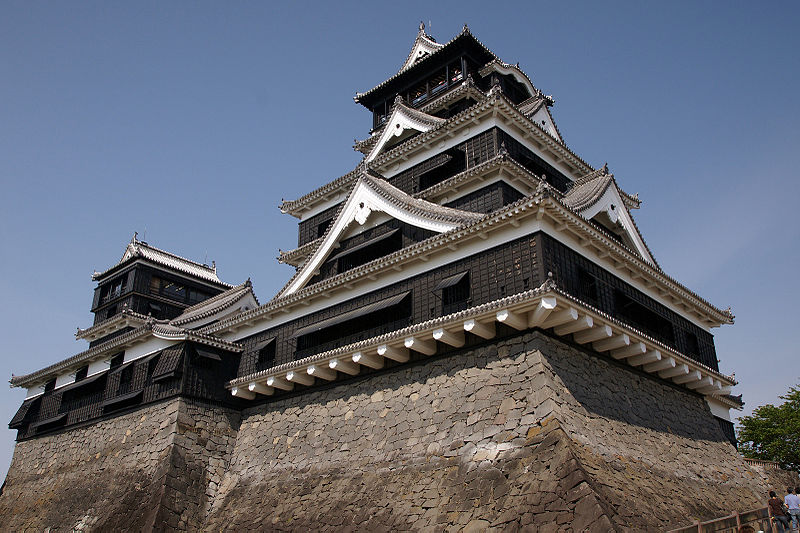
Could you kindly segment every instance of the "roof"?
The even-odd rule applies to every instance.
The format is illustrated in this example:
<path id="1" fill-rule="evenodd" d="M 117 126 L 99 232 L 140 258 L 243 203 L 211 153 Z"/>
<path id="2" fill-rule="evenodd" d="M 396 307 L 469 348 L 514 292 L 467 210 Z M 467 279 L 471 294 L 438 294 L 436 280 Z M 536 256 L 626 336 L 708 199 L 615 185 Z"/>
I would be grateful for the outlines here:
<path id="1" fill-rule="evenodd" d="M 478 73 L 482 77 L 486 77 L 492 72 L 497 72 L 504 75 L 510 75 L 529 90 L 531 97 L 541 99 L 546 105 L 550 106 L 554 104 L 554 100 L 552 96 L 544 95 L 532 82 L 525 72 L 520 69 L 518 64 L 514 65 L 506 63 L 497 58 L 491 61 L 479 69 Z"/>
<path id="2" fill-rule="evenodd" d="M 277 296 L 284 296 L 301 289 L 308 281 L 313 273 L 327 258 L 340 236 L 353 220 L 363 224 L 372 211 L 381 211 L 416 226 L 425 228 L 440 233 L 482 219 L 484 214 L 460 210 L 444 206 L 411 196 L 388 183 L 385 179 L 367 170 L 363 170 L 360 177 L 352 187 L 346 200 L 342 202 L 333 221 L 328 227 L 324 235 L 315 241 L 315 246 L 302 266 L 282 288 Z"/>
<path id="3" fill-rule="evenodd" d="M 474 46 L 484 57 L 483 62 L 498 58 L 487 47 L 471 34 L 466 23 L 461 32 L 448 42 L 443 44 L 436 43 L 431 37 L 424 33 L 424 28 L 416 39 L 408 58 L 399 72 L 366 92 L 356 94 L 354 101 L 368 107 L 370 98 L 400 78 L 407 76 L 411 77 L 413 71 L 423 67 L 455 47 L 459 43 Z M 412 55 L 421 49 L 424 40 L 430 50 L 420 61 L 414 61 Z"/>
<path id="4" fill-rule="evenodd" d="M 436 42 L 434 38 L 429 35 L 425 32 L 425 26 L 423 22 L 420 22 L 419 31 L 411 50 L 398 74 L 408 69 L 428 55 L 443 47 L 444 45 Z"/>
<path id="5" fill-rule="evenodd" d="M 454 129 L 473 122 L 481 116 L 502 112 L 511 121 L 531 134 L 536 141 L 551 151 L 583 175 L 593 172 L 594 168 L 583 160 L 562 142 L 555 138 L 524 114 L 504 95 L 499 91 L 490 90 L 488 94 L 474 105 L 450 118 L 427 131 L 391 148 L 377 157 L 369 163 L 370 168 L 379 168 L 408 156 L 409 152 L 422 149 L 434 140 L 447 135 Z M 358 178 L 367 163 L 363 159 L 354 170 L 316 189 L 293 201 L 284 201 L 280 207 L 282 211 L 299 217 L 303 210 L 314 203 L 329 198 L 349 185 Z"/>
<path id="6" fill-rule="evenodd" d="M 213 262 L 211 266 L 189 260 L 167 251 L 156 248 L 143 241 L 139 241 L 135 233 L 121 258 L 117 264 L 102 272 L 92 274 L 92 281 L 100 281 L 130 261 L 141 258 L 151 262 L 215 284 L 230 287 L 230 285 L 223 282 L 217 277 L 216 266 Z"/>
<path id="7" fill-rule="evenodd" d="M 25 375 L 12 376 L 10 383 L 12 387 L 29 387 L 48 380 L 72 369 L 76 369 L 93 361 L 116 352 L 119 348 L 138 342 L 147 337 L 152 336 L 169 340 L 181 341 L 186 340 L 234 352 L 240 352 L 244 349 L 237 343 L 228 341 L 206 334 L 171 325 L 167 321 L 150 319 L 144 325 L 63 360 Z"/>
<path id="8" fill-rule="evenodd" d="M 125 327 L 133 326 L 138 327 L 145 323 L 150 317 L 133 311 L 126 307 L 118 313 L 109 318 L 91 326 L 85 329 L 78 328 L 75 336 L 79 339 L 84 339 L 93 340 L 117 331 Z"/>
<path id="9" fill-rule="evenodd" d="M 180 326 L 205 318 L 234 305 L 250 294 L 255 298 L 252 288 L 252 282 L 248 279 L 247 281 L 215 296 L 185 309 L 182 314 L 170 321 L 170 324 Z"/>

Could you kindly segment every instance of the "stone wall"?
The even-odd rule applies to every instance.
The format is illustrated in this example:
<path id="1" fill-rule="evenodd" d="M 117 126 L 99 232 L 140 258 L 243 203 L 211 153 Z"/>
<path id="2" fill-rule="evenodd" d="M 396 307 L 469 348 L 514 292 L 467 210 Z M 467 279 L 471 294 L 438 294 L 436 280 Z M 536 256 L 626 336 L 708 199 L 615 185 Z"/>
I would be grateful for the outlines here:
<path id="1" fill-rule="evenodd" d="M 501 531 L 599 531 L 658 530 L 761 506 L 770 483 L 778 479 L 749 468 L 726 440 L 701 397 L 536 331 L 517 337 L 272 401 L 241 413 L 187 400 L 171 400 L 86 426 L 18 443 L 0 502 L 0 530 L 230 530 L 306 531 L 311 530 L 480 531 L 492 528 Z M 798 476 L 781 473 L 783 485 Z"/>
<path id="2" fill-rule="evenodd" d="M 225 526 L 242 529 L 302 530 L 381 529 L 404 530 L 515 529 L 524 527 L 599 531 L 660 528 L 760 505 L 764 488 L 761 478 L 746 466 L 725 438 L 702 398 L 535 332 L 530 333 L 513 339 L 355 382 L 278 401 L 245 412 L 231 462 L 206 526 L 210 531 Z"/>
<path id="3" fill-rule="evenodd" d="M 73 429 L 17 443 L 0 502 L 0 530 L 43 530 L 60 531 L 83 530 L 110 531 L 163 529 L 197 529 L 210 506 L 215 490 L 227 465 L 226 458 L 234 440 L 239 421 L 237 413 L 184 400 L 173 399 L 116 417 Z"/>

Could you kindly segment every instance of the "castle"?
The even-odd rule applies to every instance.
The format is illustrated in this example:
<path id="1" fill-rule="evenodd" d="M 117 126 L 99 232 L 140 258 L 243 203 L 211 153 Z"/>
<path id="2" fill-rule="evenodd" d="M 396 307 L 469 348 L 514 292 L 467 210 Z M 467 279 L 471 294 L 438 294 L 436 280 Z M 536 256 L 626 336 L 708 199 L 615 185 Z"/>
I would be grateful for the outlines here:
<path id="1" fill-rule="evenodd" d="M 766 487 L 764 473 L 752 470 L 738 457 L 730 410 L 741 408 L 741 398 L 730 395 L 735 379 L 720 372 L 711 329 L 734 321 L 731 313 L 717 308 L 662 271 L 632 219 L 640 198 L 623 191 L 606 165 L 594 169 L 567 146 L 550 110 L 554 104 L 517 65 L 503 62 L 465 28 L 448 43 L 437 43 L 422 27 L 398 73 L 354 99 L 373 114 L 370 135 L 353 146 L 364 156 L 354 170 L 280 207 L 298 220 L 298 246 L 278 257 L 296 271 L 275 297 L 260 304 L 249 281 L 233 286 L 219 280 L 216 270 L 133 238 L 118 263 L 95 276 L 94 324 L 76 334 L 90 343 L 85 351 L 10 381 L 29 392 L 8 427 L 18 431 L 18 443 L 0 501 L 0 521 L 7 529 L 44 529 L 481 530 L 489 528 L 594 531 L 663 528 L 759 505 Z"/>

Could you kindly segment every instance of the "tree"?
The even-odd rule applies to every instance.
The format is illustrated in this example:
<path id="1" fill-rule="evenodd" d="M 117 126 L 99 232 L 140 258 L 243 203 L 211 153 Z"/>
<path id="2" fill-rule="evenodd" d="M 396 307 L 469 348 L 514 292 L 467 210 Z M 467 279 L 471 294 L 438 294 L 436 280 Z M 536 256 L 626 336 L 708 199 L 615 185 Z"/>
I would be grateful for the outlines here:
<path id="1" fill-rule="evenodd" d="M 784 469 L 800 471 L 800 388 L 792 387 L 786 395 L 780 397 L 785 402 L 776 407 L 770 404 L 759 407 L 749 416 L 744 416 L 738 419 L 740 423 L 738 434 L 740 450 L 745 457 L 779 462 Z"/>

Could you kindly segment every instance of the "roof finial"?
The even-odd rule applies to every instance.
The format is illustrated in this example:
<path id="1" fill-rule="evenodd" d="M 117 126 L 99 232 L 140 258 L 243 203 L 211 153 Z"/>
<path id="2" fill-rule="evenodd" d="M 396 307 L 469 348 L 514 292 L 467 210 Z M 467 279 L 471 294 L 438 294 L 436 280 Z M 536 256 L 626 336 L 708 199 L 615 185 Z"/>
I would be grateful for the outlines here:
<path id="1" fill-rule="evenodd" d="M 419 32 L 424 35 L 425 25 L 423 21 L 420 21 L 419 28 Z"/>
<path id="2" fill-rule="evenodd" d="M 138 231 L 135 231 L 132 238 L 130 242 L 132 243 L 136 243 L 138 240 Z"/>
<path id="3" fill-rule="evenodd" d="M 602 171 L 604 175 L 608 175 L 609 173 L 608 165 L 606 161 L 602 167 Z"/>
<path id="4" fill-rule="evenodd" d="M 216 273 L 216 265 L 214 260 L 212 260 L 212 268 L 215 273 Z"/>
<path id="5" fill-rule="evenodd" d="M 402 104 L 403 102 L 403 98 L 400 94 L 396 95 L 396 96 L 394 100 L 394 105 Z"/>
<path id="6" fill-rule="evenodd" d="M 462 30 L 462 33 L 469 33 L 468 23 L 464 23 Z"/>
<path id="7" fill-rule="evenodd" d="M 508 153 L 507 148 L 505 142 L 505 140 L 502 140 L 498 150 L 498 154 L 496 154 L 500 156 L 509 154 Z"/>

